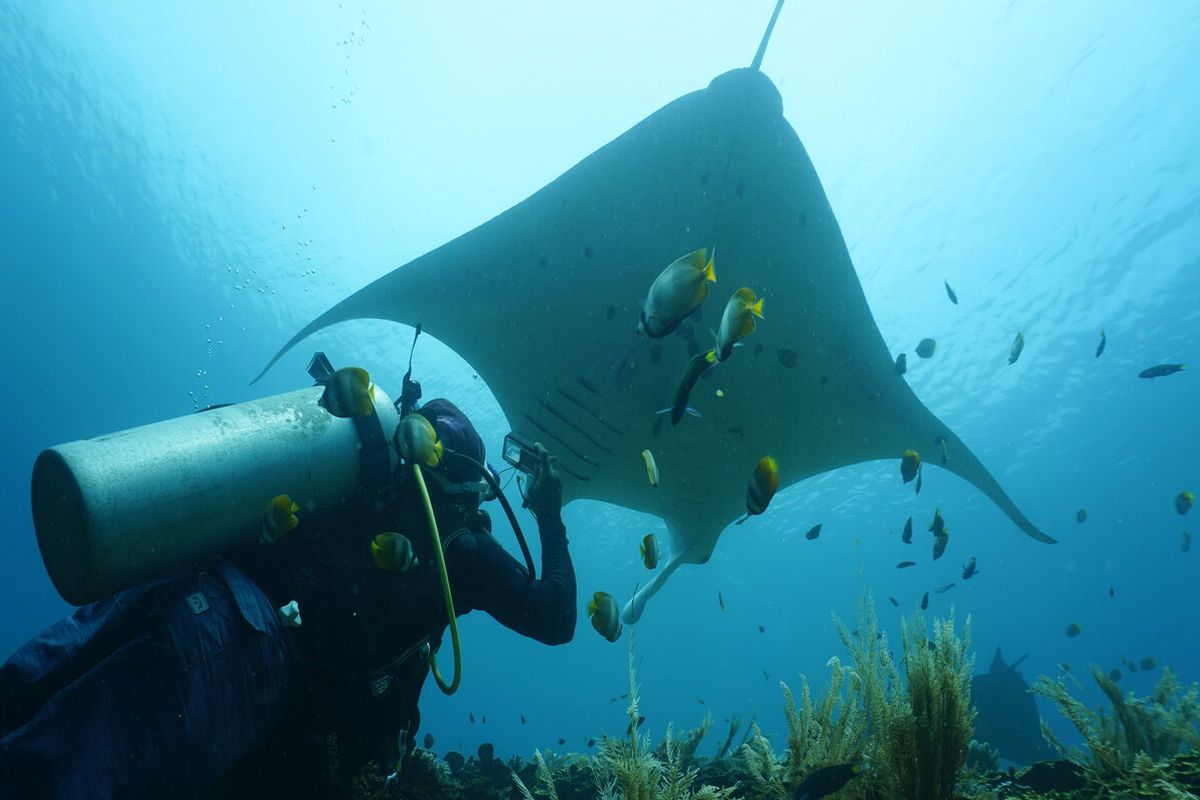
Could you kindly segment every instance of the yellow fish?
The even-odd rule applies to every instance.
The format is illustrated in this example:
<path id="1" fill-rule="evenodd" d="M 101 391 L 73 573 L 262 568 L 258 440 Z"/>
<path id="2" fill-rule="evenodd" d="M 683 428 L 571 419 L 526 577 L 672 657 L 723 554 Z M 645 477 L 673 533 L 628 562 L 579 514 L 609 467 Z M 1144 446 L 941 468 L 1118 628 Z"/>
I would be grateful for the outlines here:
<path id="1" fill-rule="evenodd" d="M 755 318 L 762 318 L 763 299 L 755 297 L 753 291 L 746 287 L 742 287 L 733 294 L 727 303 L 717 333 L 716 359 L 723 362 L 729 358 L 736 343 L 756 330 Z"/>
<path id="2" fill-rule="evenodd" d="M 260 540 L 266 543 L 273 543 L 297 527 L 299 521 L 296 512 L 300 510 L 298 505 L 286 494 L 282 494 L 273 498 L 267 505 L 264 513 Z"/>
<path id="3" fill-rule="evenodd" d="M 656 568 L 659 560 L 659 549 L 656 537 L 653 533 L 648 533 L 644 537 L 640 547 L 640 555 L 646 568 L 652 570 Z"/>
<path id="4" fill-rule="evenodd" d="M 761 514 L 765 511 L 777 490 L 780 482 L 777 462 L 770 456 L 766 456 L 757 463 L 747 487 L 746 502 L 747 514 L 736 523 L 741 525 L 749 516 Z"/>
<path id="5" fill-rule="evenodd" d="M 1175 507 L 1179 515 L 1186 515 L 1192 507 L 1195 501 L 1196 494 L 1188 489 L 1179 493 L 1175 500 Z"/>
<path id="6" fill-rule="evenodd" d="M 439 466 L 444 450 L 433 426 L 426 417 L 418 413 L 410 413 L 401 420 L 395 434 L 397 450 L 406 461 L 419 463 L 432 468 Z"/>
<path id="7" fill-rule="evenodd" d="M 920 455 L 917 451 L 910 449 L 906 449 L 902 455 L 901 472 L 902 478 L 904 483 L 908 483 L 916 477 L 921 464 L 921 459 Z"/>
<path id="8" fill-rule="evenodd" d="M 357 367 L 347 367 L 338 370 L 328 379 L 318 403 L 334 416 L 341 418 L 357 416 L 369 416 L 373 411 L 374 386 L 367 371 Z"/>
<path id="9" fill-rule="evenodd" d="M 708 283 L 715 282 L 714 262 L 715 252 L 706 258 L 706 248 L 700 248 L 678 259 L 667 266 L 653 282 L 642 309 L 637 330 L 639 334 L 644 333 L 651 338 L 660 338 L 668 335 L 703 303 L 708 293 Z"/>
<path id="10" fill-rule="evenodd" d="M 597 591 L 589 602 L 587 609 L 593 628 L 607 640 L 613 642 L 617 641 L 622 631 L 622 626 L 616 602 L 608 592 Z"/>
<path id="11" fill-rule="evenodd" d="M 393 532 L 383 532 L 374 537 L 370 546 L 372 557 L 376 565 L 382 569 L 398 572 L 406 572 L 418 563 L 413 550 L 411 542 L 405 535 Z"/>
<path id="12" fill-rule="evenodd" d="M 646 449 L 642 451 L 642 456 L 644 460 L 648 479 L 651 486 L 656 488 L 659 484 L 659 472 L 653 455 L 650 450 Z"/>

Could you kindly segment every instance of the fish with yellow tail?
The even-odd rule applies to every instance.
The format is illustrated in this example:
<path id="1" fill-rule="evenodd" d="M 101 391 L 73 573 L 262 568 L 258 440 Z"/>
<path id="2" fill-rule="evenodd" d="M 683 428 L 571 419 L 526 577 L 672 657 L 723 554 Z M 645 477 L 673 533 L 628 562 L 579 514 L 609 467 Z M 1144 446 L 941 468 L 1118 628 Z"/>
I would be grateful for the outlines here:
<path id="1" fill-rule="evenodd" d="M 374 537 L 370 545 L 372 558 L 377 567 L 385 570 L 403 573 L 417 565 L 418 561 L 414 553 L 411 541 L 404 535 L 393 532 L 383 532 Z"/>
<path id="2" fill-rule="evenodd" d="M 653 487 L 659 486 L 659 471 L 653 455 L 649 449 L 643 449 L 642 454 L 649 483 Z"/>
<path id="3" fill-rule="evenodd" d="M 641 559 L 646 568 L 652 570 L 656 568 L 658 564 L 660 552 L 656 536 L 652 533 L 647 533 L 643 539 L 639 549 Z"/>
<path id="4" fill-rule="evenodd" d="M 762 514 L 766 509 L 774 495 L 778 489 L 780 481 L 777 462 L 770 456 L 764 456 L 757 464 L 748 483 L 746 498 L 747 513 L 736 524 L 743 524 L 750 516 Z"/>
<path id="5" fill-rule="evenodd" d="M 918 471 L 921 465 L 921 458 L 919 453 L 912 449 L 906 449 L 902 455 L 901 472 L 902 478 L 904 483 L 908 483 L 917 477 Z"/>
<path id="6" fill-rule="evenodd" d="M 325 383 L 323 392 L 318 404 L 334 416 L 341 418 L 360 416 L 369 416 L 373 411 L 374 386 L 367 371 L 358 367 L 346 367 L 337 370 Z"/>
<path id="7" fill-rule="evenodd" d="M 260 537 L 260 541 L 270 544 L 278 540 L 298 526 L 299 521 L 296 514 L 301 508 L 286 494 L 280 494 L 267 503 L 263 518 Z"/>
<path id="8" fill-rule="evenodd" d="M 754 318 L 762 319 L 763 298 L 757 298 L 752 290 L 743 286 L 733 294 L 727 303 L 716 336 L 717 341 L 715 355 L 717 361 L 725 361 L 730 357 L 735 345 L 742 339 L 755 332 L 757 326 Z"/>
<path id="9" fill-rule="evenodd" d="M 673 332 L 679 324 L 703 304 L 708 294 L 708 283 L 715 283 L 715 248 L 710 256 L 704 247 L 683 256 L 670 264 L 660 273 L 651 286 L 640 315 L 637 332 L 652 338 L 661 338 Z"/>
<path id="10" fill-rule="evenodd" d="M 429 467 L 436 467 L 440 464 L 444 451 L 443 446 L 433 426 L 423 414 L 411 413 L 401 419 L 394 436 L 396 448 L 403 459 L 410 462 L 422 464 Z"/>
<path id="11" fill-rule="evenodd" d="M 586 607 L 594 629 L 610 642 L 616 642 L 620 637 L 622 630 L 619 610 L 613 597 L 608 592 L 596 591 Z"/>
<path id="12" fill-rule="evenodd" d="M 1196 494 L 1190 490 L 1186 490 L 1179 493 L 1175 499 L 1175 506 L 1176 510 L 1179 515 L 1186 515 L 1194 505 Z"/>

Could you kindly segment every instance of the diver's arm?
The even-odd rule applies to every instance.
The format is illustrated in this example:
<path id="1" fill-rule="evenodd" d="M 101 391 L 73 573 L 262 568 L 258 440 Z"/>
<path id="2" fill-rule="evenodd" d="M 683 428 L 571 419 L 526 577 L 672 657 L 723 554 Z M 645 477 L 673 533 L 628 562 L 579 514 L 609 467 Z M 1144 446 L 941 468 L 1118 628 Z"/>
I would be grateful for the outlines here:
<path id="1" fill-rule="evenodd" d="M 538 519 L 542 556 L 542 578 L 533 580 L 524 566 L 511 556 L 489 533 L 477 533 L 462 537 L 456 545 L 468 567 L 456 582 L 455 592 L 464 591 L 467 609 L 483 609 L 508 628 L 547 644 L 565 644 L 573 638 L 576 619 L 576 582 L 564 525 L 559 516 L 542 514 Z"/>

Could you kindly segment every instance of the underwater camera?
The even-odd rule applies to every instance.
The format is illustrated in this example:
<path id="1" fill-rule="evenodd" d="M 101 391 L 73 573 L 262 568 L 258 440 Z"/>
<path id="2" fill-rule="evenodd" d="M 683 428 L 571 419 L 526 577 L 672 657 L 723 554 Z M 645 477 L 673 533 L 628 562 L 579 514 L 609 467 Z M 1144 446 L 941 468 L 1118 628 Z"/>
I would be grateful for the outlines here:
<path id="1" fill-rule="evenodd" d="M 503 440 L 503 457 L 506 462 L 527 475 L 533 475 L 541 464 L 542 459 L 532 441 L 515 433 L 510 432 Z"/>

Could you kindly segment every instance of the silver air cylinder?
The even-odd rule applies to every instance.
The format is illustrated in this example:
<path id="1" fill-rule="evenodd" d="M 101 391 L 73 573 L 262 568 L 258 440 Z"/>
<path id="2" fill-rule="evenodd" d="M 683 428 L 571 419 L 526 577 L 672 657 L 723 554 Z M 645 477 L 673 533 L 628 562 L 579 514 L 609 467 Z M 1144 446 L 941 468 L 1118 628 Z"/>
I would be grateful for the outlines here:
<path id="1" fill-rule="evenodd" d="M 323 392 L 319 386 L 184 416 L 91 439 L 63 444 L 41 452 L 34 466 L 32 481 L 33 518 L 39 547 L 53 585 L 68 603 L 84 605 L 142 581 L 174 572 L 194 560 L 259 539 L 268 502 L 285 493 L 299 506 L 300 525 L 287 536 L 303 535 L 305 517 L 351 503 L 360 484 L 360 441 L 354 419 L 336 418 L 316 403 Z M 390 444 L 399 416 L 387 395 L 376 387 L 373 400 L 390 460 L 396 457 Z"/>

